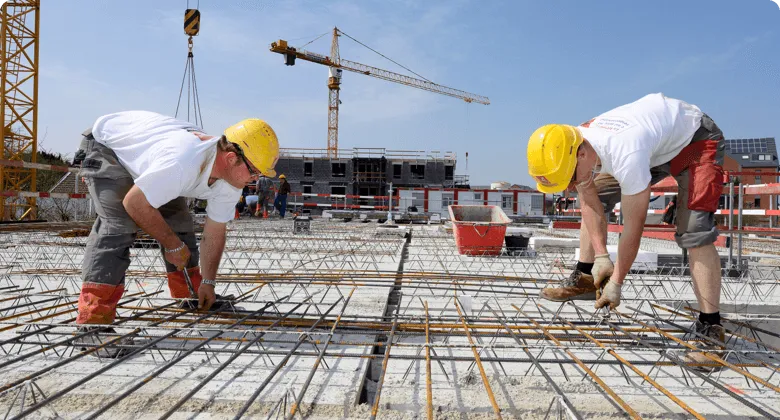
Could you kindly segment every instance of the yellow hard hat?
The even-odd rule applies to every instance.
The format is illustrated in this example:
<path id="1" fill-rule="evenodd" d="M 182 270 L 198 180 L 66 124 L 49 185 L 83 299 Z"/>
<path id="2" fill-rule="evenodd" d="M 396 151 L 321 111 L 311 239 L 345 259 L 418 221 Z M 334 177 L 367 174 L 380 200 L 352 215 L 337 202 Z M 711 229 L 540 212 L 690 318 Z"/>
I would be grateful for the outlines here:
<path id="1" fill-rule="evenodd" d="M 267 176 L 272 177 L 276 175 L 274 168 L 278 160 L 279 154 L 279 146 L 277 137 L 274 131 L 265 121 L 259 119 L 250 118 L 241 121 L 226 129 L 224 133 L 228 141 L 239 145 L 245 157 L 260 171 Z"/>
<path id="2" fill-rule="evenodd" d="M 279 179 L 286 179 L 286 176 L 284 174 L 280 174 L 282 175 L 279 175 Z"/>
<path id="3" fill-rule="evenodd" d="M 569 125 L 551 124 L 540 127 L 532 134 L 528 143 L 527 154 L 529 173 L 537 182 L 537 189 L 544 193 L 556 193 L 565 190 L 570 183 L 577 164 L 577 150 L 583 139 L 578 129 Z"/>

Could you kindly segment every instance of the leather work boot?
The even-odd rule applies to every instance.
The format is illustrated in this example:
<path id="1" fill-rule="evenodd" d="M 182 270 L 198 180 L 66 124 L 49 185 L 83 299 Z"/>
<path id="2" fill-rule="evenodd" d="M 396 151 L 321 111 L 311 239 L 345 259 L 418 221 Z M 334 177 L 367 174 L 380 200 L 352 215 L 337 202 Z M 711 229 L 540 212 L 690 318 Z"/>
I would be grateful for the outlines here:
<path id="1" fill-rule="evenodd" d="M 594 281 L 592 276 L 575 269 L 568 278 L 562 279 L 558 287 L 547 287 L 541 290 L 539 296 L 543 299 L 559 302 L 563 302 L 573 300 L 596 300 L 596 288 L 594 285 Z"/>
<path id="2" fill-rule="evenodd" d="M 693 328 L 696 332 L 705 336 L 717 342 L 721 343 L 725 343 L 725 329 L 720 325 L 713 325 L 696 320 Z M 710 366 L 691 366 L 695 369 L 708 372 L 721 369 L 723 365 L 713 365 L 717 362 L 705 356 L 704 352 L 691 351 L 684 354 L 684 361 L 691 363 L 703 363 L 714 364 Z M 704 350 L 709 354 L 718 358 L 722 358 L 724 353 L 723 350 L 725 347 L 708 342 L 696 341 L 689 342 L 700 349 Z"/>
<path id="3" fill-rule="evenodd" d="M 100 327 L 82 326 L 77 331 L 78 334 L 91 331 L 95 331 L 74 341 L 74 345 L 81 345 L 86 347 L 81 347 L 82 351 L 88 350 L 101 345 L 116 338 L 116 331 L 112 328 L 107 328 L 101 331 Z M 89 354 L 89 356 L 101 358 L 119 358 L 131 353 L 133 349 L 118 347 L 119 346 L 127 346 L 135 344 L 131 338 L 127 337 L 114 342 L 106 347 L 100 349 Z"/>

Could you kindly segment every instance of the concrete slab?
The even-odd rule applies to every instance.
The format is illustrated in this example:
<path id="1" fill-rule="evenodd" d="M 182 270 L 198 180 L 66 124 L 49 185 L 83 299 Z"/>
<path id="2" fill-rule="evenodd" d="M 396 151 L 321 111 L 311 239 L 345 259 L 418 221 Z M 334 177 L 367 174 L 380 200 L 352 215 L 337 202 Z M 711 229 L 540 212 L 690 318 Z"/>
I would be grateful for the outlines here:
<path id="1" fill-rule="evenodd" d="M 540 250 L 546 248 L 575 248 L 579 247 L 579 238 L 570 238 L 550 237 L 536 236 L 529 239 L 529 245 L 530 247 L 536 250 Z"/>
<path id="2" fill-rule="evenodd" d="M 105 414 L 106 418 L 157 418 L 218 369 L 223 370 L 178 409 L 173 418 L 232 418 L 265 379 L 271 380 L 247 415 L 253 418 L 274 418 L 272 410 L 287 397 L 288 403 L 308 387 L 303 399 L 304 417 L 321 419 L 368 419 L 380 380 L 382 384 L 378 418 L 420 418 L 430 403 L 437 418 L 495 418 L 491 395 L 504 418 L 543 418 L 557 415 L 559 396 L 530 359 L 531 354 L 583 418 L 625 418 L 623 411 L 573 360 L 575 356 L 642 417 L 687 418 L 691 415 L 617 358 L 617 354 L 706 418 L 757 418 L 761 416 L 732 396 L 671 363 L 668 354 L 685 354 L 685 347 L 638 323 L 642 321 L 683 340 L 695 314 L 684 308 L 696 304 L 690 277 L 679 267 L 659 266 L 656 273 L 629 274 L 619 315 L 594 312 L 592 302 L 557 303 L 538 299 L 539 290 L 569 276 L 563 265 L 574 260 L 577 237 L 537 228 L 532 239 L 558 240 L 559 246 L 547 245 L 534 256 L 469 257 L 457 254 L 452 235 L 433 225 L 406 226 L 412 239 L 382 235 L 377 224 L 332 222 L 315 218 L 310 235 L 291 235 L 292 222 L 253 220 L 232 223 L 220 273 L 218 293 L 245 294 L 244 310 L 255 310 L 270 301 L 282 301 L 241 327 L 226 328 L 236 317 L 214 318 L 190 328 L 174 321 L 152 326 L 153 321 L 179 312 L 167 309 L 117 327 L 119 334 L 137 329 L 146 340 L 175 331 L 175 336 L 66 393 L 50 405 L 63 418 L 85 417 L 137 383 L 146 384 Z M 73 318 L 85 238 L 60 238 L 49 232 L 0 235 L 0 340 L 0 344 L 42 327 L 55 326 L 50 332 L 33 334 L 21 343 L 0 345 L 0 364 L 72 336 L 76 328 L 68 320 Z M 723 279 L 722 315 L 775 330 L 780 267 L 770 261 L 754 261 L 741 277 Z M 162 291 L 159 295 L 120 306 L 119 320 L 169 302 L 159 249 L 132 248 L 126 295 Z M 757 339 L 773 347 L 771 335 L 729 323 L 729 361 L 736 364 L 754 363 L 743 368 L 776 387 L 777 358 L 772 349 L 749 341 Z M 777 392 L 732 369 L 724 369 L 708 377 L 770 414 L 778 417 Z M 48 396 L 108 365 L 106 361 L 82 357 L 38 375 L 33 382 Z M 75 347 L 59 347 L 0 368 L 0 386 L 34 375 L 80 352 Z M 144 381 L 177 357 L 218 333 L 224 333 L 205 350 L 188 355 L 154 378 Z M 21 386 L 0 393 L 0 407 L 10 408 Z M 280 315 L 307 301 L 284 324 L 269 327 Z M 642 250 L 666 249 L 666 244 L 643 240 Z M 258 343 L 227 363 L 247 341 L 260 337 Z M 652 344 L 648 347 L 611 326 L 610 322 Z M 572 323 L 612 351 L 606 351 L 565 322 Z M 308 383 L 319 353 L 327 346 L 326 355 Z M 308 334 L 310 328 L 331 305 L 335 309 Z M 301 339 L 303 343 L 282 366 L 283 359 Z M 55 417 L 45 408 L 31 418 Z M 391 345 L 387 365 L 382 360 L 389 341 Z M 433 397 L 426 396 L 429 371 Z M 30 288 L 22 293 L 3 287 Z M 430 368 L 425 357 L 426 349 L 431 352 Z M 23 314 L 38 307 L 42 313 Z M 42 293 L 62 288 L 64 293 Z"/>

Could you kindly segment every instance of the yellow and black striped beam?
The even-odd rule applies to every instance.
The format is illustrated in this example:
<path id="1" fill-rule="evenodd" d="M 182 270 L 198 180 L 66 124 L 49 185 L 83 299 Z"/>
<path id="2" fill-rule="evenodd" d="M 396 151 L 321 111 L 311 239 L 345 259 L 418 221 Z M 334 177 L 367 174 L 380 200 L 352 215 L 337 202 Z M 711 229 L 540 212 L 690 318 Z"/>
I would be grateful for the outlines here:
<path id="1" fill-rule="evenodd" d="M 185 34 L 190 36 L 194 36 L 198 35 L 200 23 L 200 14 L 199 10 L 195 9 L 186 9 L 185 11 L 184 28 Z"/>

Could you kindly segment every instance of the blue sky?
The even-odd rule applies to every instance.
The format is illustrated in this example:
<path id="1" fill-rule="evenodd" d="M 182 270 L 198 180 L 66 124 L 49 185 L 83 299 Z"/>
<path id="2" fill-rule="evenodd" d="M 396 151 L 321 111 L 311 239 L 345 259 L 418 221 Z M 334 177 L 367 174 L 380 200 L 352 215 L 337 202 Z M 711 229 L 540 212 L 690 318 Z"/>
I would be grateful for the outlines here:
<path id="1" fill-rule="evenodd" d="M 345 73 L 341 89 L 340 148 L 383 147 L 388 149 L 454 151 L 458 156 L 458 174 L 468 173 L 477 185 L 500 180 L 531 185 L 525 158 L 528 135 L 545 123 L 577 123 L 655 91 L 696 104 L 716 121 L 728 138 L 780 137 L 780 7 L 769 0 L 543 1 L 390 0 L 310 1 L 248 0 L 200 0 L 201 32 L 195 39 L 195 63 L 205 130 L 215 134 L 240 118 L 263 117 L 276 129 L 282 147 L 325 148 L 327 135 L 327 67 L 300 61 L 293 67 L 284 66 L 281 56 L 268 51 L 269 43 L 281 38 L 299 46 L 336 27 L 433 82 L 490 97 L 491 106 L 474 104 L 353 73 Z M 122 110 L 143 109 L 174 114 L 187 53 L 187 38 L 181 29 L 186 0 L 42 0 L 40 36 L 39 148 L 73 155 L 82 131 L 101 115 Z M 341 37 L 341 57 L 394 71 L 404 70 L 350 40 Z M 329 34 L 307 47 L 311 51 L 329 53 Z"/>

